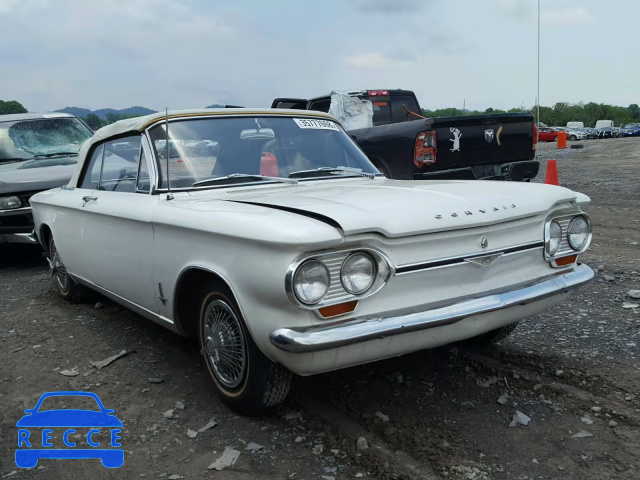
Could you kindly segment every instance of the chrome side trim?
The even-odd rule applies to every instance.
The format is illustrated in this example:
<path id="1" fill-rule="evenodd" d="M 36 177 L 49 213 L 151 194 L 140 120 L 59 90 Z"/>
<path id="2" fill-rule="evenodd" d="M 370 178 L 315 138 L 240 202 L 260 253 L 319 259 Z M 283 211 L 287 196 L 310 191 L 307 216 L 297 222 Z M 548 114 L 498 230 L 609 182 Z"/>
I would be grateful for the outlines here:
<path id="1" fill-rule="evenodd" d="M 518 288 L 475 298 L 470 298 L 453 304 L 417 312 L 376 316 L 349 319 L 316 326 L 297 328 L 280 328 L 270 333 L 270 340 L 273 345 L 284 351 L 294 353 L 307 353 L 332 349 L 396 335 L 453 324 L 472 316 L 484 314 L 524 305 L 565 293 L 592 280 L 594 273 L 587 265 L 579 265 L 573 270 L 544 277 L 535 283 Z"/>
<path id="2" fill-rule="evenodd" d="M 31 206 L 26 206 L 28 207 L 22 207 L 14 209 L 10 209 L 0 210 L 0 216 L 7 216 L 18 215 L 28 213 L 32 210 Z"/>
<path id="3" fill-rule="evenodd" d="M 36 245 L 39 243 L 35 236 L 31 233 L 24 233 L 0 234 L 0 244 L 23 244 Z"/>
<path id="4" fill-rule="evenodd" d="M 177 327 L 173 321 L 163 316 L 151 311 L 112 292 L 84 278 L 69 272 L 69 276 L 79 283 L 80 283 L 93 290 L 94 290 L 138 314 L 172 331 L 176 333 L 181 334 Z"/>

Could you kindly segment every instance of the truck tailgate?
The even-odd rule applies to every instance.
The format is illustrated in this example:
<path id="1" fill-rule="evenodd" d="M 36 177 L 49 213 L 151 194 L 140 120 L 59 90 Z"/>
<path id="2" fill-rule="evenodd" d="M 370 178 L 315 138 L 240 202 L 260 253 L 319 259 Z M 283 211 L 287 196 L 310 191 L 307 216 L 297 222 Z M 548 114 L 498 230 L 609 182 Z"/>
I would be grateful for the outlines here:
<path id="1" fill-rule="evenodd" d="M 533 149 L 533 116 L 527 113 L 522 114 L 499 114 L 490 116 L 442 117 L 425 120 L 427 129 L 435 129 L 437 137 L 437 159 L 436 164 L 424 166 L 421 170 L 428 171 L 456 168 L 469 167 L 485 164 L 498 164 L 534 158 L 535 153 Z"/>

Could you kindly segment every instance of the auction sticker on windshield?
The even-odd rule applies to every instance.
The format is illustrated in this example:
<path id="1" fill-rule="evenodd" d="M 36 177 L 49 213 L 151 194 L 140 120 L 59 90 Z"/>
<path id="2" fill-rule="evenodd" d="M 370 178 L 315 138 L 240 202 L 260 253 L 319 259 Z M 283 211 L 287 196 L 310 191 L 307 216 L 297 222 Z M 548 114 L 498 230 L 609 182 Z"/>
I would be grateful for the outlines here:
<path id="1" fill-rule="evenodd" d="M 339 128 L 334 122 L 325 120 L 317 119 L 308 119 L 294 118 L 295 123 L 301 128 L 314 129 L 330 130 L 334 130 L 339 131 Z"/>

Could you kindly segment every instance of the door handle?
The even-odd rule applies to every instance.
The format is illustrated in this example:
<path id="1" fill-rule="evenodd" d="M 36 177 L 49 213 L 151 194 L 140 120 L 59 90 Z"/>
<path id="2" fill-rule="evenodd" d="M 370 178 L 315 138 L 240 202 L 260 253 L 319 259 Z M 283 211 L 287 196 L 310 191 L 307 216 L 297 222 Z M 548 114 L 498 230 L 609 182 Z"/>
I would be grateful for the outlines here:
<path id="1" fill-rule="evenodd" d="M 82 196 L 83 203 L 83 207 L 90 201 L 97 201 L 99 197 L 95 196 L 84 196 L 83 198 Z"/>

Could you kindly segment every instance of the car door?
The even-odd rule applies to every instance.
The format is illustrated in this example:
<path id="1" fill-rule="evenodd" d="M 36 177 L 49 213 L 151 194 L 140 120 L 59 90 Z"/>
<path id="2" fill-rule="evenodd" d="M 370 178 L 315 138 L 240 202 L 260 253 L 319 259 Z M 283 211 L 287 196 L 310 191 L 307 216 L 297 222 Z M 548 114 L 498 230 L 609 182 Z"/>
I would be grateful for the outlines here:
<path id="1" fill-rule="evenodd" d="M 75 187 L 63 186 L 55 198 L 55 219 L 52 225 L 52 231 L 58 253 L 70 274 L 85 278 L 88 273 L 82 248 L 86 221 L 86 212 L 83 207 L 88 199 L 93 196 L 94 192 L 98 185 L 100 171 L 102 160 L 102 146 L 98 145 L 92 148 L 87 158 L 81 179 Z"/>
<path id="2" fill-rule="evenodd" d="M 87 279 L 99 287 L 128 301 L 152 311 L 156 309 L 156 300 L 152 283 L 151 246 L 153 239 L 153 231 L 150 219 L 158 197 L 151 194 L 150 162 L 150 150 L 139 134 L 105 142 L 103 146 L 103 159 L 99 183 L 84 206 L 86 221 L 84 228 L 83 246 Z"/>

